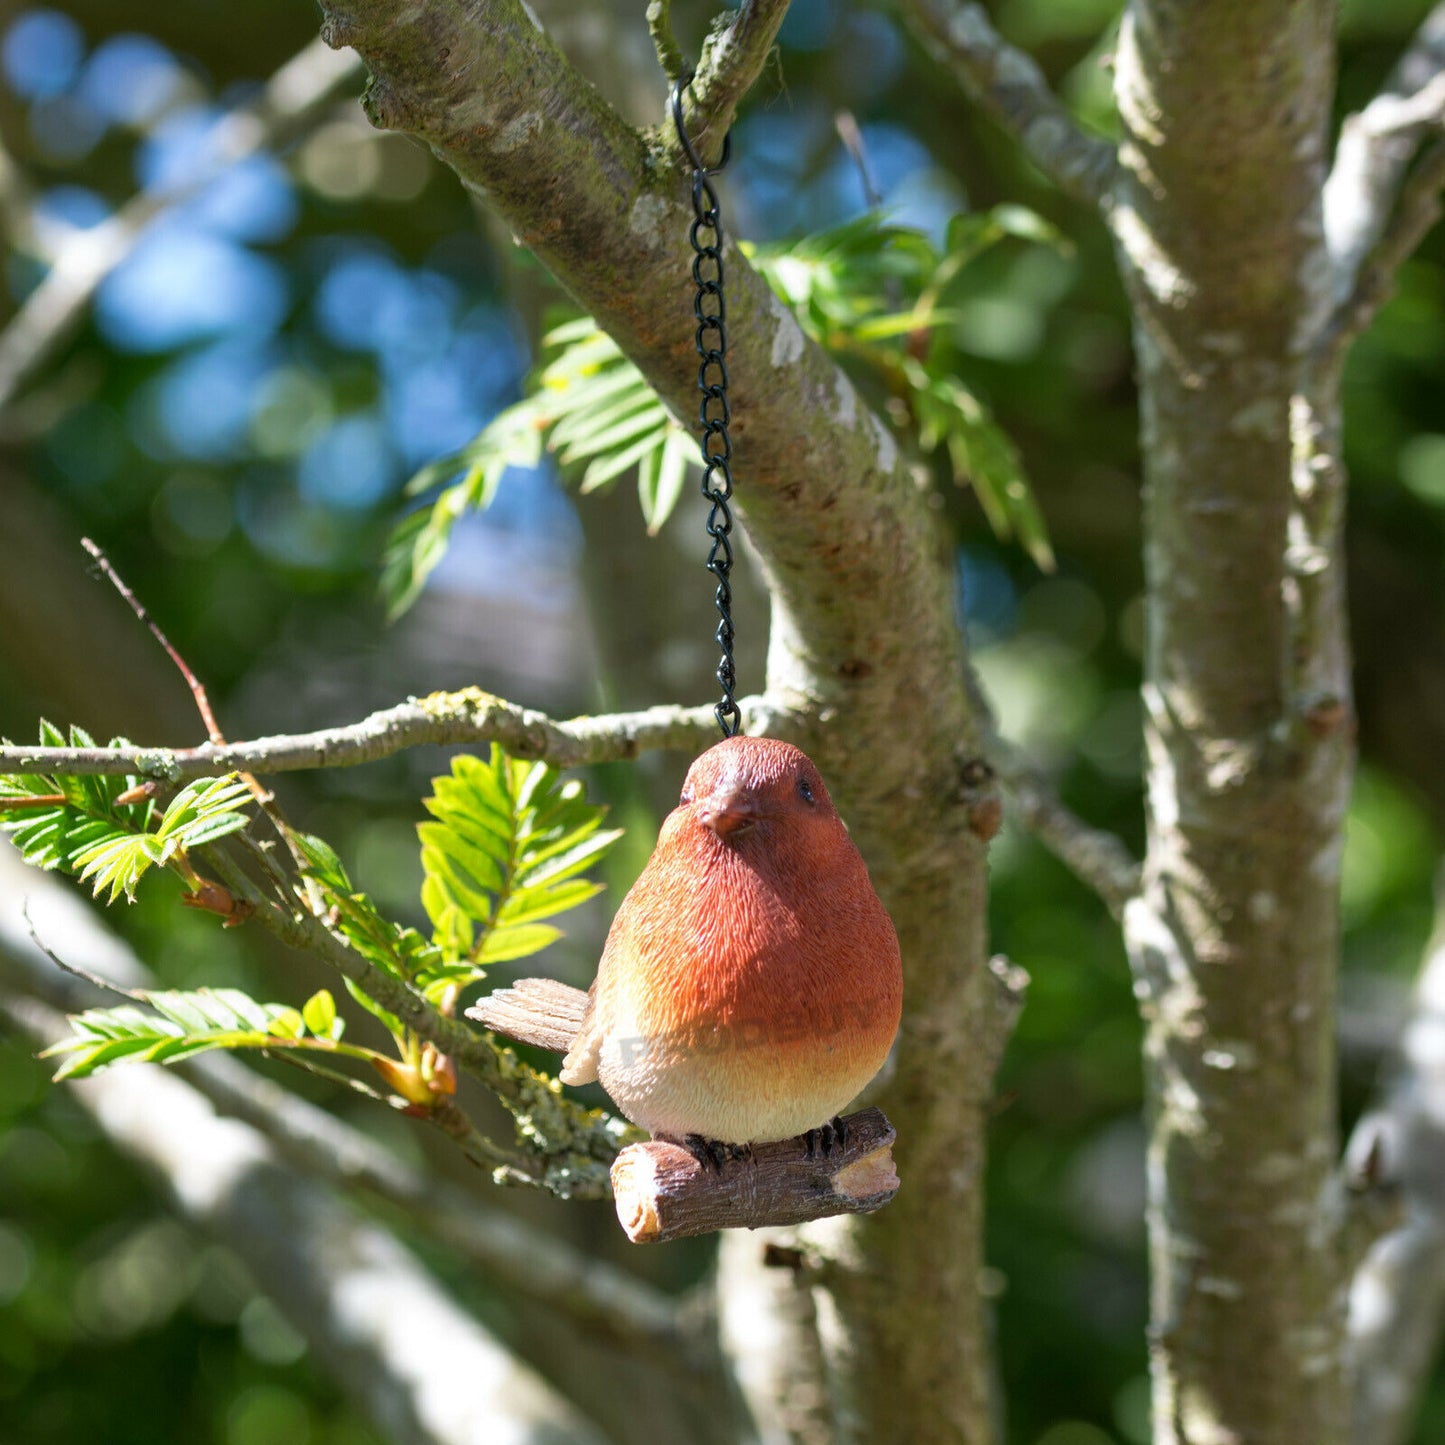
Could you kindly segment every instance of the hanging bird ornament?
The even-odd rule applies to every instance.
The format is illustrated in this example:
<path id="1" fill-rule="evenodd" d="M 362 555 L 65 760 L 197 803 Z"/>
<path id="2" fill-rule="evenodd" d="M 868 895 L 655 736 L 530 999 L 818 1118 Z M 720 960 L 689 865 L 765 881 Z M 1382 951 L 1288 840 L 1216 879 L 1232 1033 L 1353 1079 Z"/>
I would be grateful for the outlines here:
<path id="1" fill-rule="evenodd" d="M 511 1037 L 567 1052 L 560 1076 L 568 1084 L 600 1082 L 624 1116 L 658 1138 L 746 1146 L 824 1130 L 873 1078 L 886 1059 L 900 1021 L 903 976 L 896 933 L 814 764 L 797 748 L 776 740 L 735 735 L 707 750 L 690 767 L 678 806 L 664 821 L 654 853 L 614 917 L 595 981 L 587 995 L 544 979 L 524 979 L 480 1002 L 468 1015 Z"/>
<path id="2" fill-rule="evenodd" d="M 659 1140 L 673 1141 L 716 1168 L 763 1145 L 804 1136 L 806 1161 L 849 1147 L 839 1114 L 880 1071 L 902 1016 L 902 975 L 898 936 L 816 767 L 801 750 L 780 740 L 743 736 L 735 689 L 730 585 L 732 480 L 720 211 L 710 177 L 725 165 L 705 166 L 687 133 L 682 110 L 683 79 L 672 88 L 673 121 L 692 169 L 694 280 L 703 497 L 708 501 L 709 569 L 716 581 L 720 742 L 694 760 L 649 862 L 615 914 L 593 985 L 587 993 L 549 979 L 525 979 L 478 1002 L 467 1015 L 508 1037 L 566 1053 L 559 1077 L 570 1085 L 600 1082 L 623 1115 Z M 898 1188 L 887 1151 L 893 1132 L 875 1109 L 866 1146 L 827 1180 L 807 1184 L 788 1219 L 878 1207 Z M 633 1239 L 671 1237 L 656 1216 L 669 1183 L 649 1178 L 646 1203 L 626 1208 L 648 1219 L 624 1223 Z M 782 1222 L 782 1217 L 732 1219 L 734 1200 L 671 1233 L 690 1233 L 731 1223 Z M 618 1166 L 613 1169 L 620 1216 L 625 1214 Z M 760 1191 L 755 1178 L 741 1192 L 753 1204 Z M 667 1173 L 649 1158 L 646 1171 Z"/>

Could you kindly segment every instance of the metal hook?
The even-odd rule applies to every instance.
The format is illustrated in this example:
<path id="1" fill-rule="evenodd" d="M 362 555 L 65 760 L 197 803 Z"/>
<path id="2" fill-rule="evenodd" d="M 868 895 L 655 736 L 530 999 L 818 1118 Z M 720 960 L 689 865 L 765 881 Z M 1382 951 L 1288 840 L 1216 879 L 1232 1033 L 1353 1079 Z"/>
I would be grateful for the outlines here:
<path id="1" fill-rule="evenodd" d="M 696 76 L 694 72 L 675 80 L 671 94 L 671 108 L 676 131 L 685 153 L 695 172 L 705 175 L 717 174 L 727 165 L 731 150 L 731 130 L 725 135 L 720 159 L 714 167 L 706 166 L 696 150 L 685 126 L 682 102 L 683 92 Z"/>

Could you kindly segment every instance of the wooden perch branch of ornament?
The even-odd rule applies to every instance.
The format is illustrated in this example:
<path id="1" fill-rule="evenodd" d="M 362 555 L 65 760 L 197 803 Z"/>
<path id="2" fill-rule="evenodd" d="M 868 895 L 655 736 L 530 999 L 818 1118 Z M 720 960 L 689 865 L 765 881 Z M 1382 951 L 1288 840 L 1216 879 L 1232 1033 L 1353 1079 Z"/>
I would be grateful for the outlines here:
<path id="1" fill-rule="evenodd" d="M 742 1146 L 706 1140 L 695 1134 L 683 1141 L 659 1137 L 622 1148 L 610 1170 L 618 1221 L 632 1243 L 662 1242 L 726 1229 L 792 1225 L 836 1214 L 873 1212 L 889 1202 L 900 1187 L 891 1152 L 897 1134 L 880 1109 L 869 1107 L 791 1138 Z M 504 1036 L 559 1052 L 569 1049 L 589 1008 L 589 995 L 552 979 L 528 979 L 483 999 L 467 1015 Z"/>
<path id="2" fill-rule="evenodd" d="M 879 1108 L 866 1108 L 827 1127 L 833 1137 L 827 1145 L 809 1136 L 748 1147 L 709 1164 L 687 1146 L 660 1139 L 625 1147 L 612 1167 L 611 1178 L 619 1222 L 632 1243 L 662 1242 L 724 1229 L 793 1225 L 833 1215 L 871 1213 L 891 1201 L 900 1186 L 891 1153 L 896 1134 Z"/>

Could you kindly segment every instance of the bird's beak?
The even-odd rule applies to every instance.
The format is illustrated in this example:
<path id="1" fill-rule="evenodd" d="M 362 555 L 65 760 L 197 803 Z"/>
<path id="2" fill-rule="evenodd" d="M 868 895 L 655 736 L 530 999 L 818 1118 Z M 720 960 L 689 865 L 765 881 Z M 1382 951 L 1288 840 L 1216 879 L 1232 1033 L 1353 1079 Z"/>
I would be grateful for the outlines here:
<path id="1" fill-rule="evenodd" d="M 756 811 L 752 799 L 740 790 L 726 789 L 713 794 L 704 800 L 699 812 L 699 821 L 722 839 L 741 833 L 753 825 L 756 820 Z"/>

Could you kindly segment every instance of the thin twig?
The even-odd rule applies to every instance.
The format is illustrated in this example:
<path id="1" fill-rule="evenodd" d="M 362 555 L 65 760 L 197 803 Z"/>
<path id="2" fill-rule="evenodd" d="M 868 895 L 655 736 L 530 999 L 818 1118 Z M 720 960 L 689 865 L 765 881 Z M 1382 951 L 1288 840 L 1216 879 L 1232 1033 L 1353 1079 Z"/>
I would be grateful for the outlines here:
<path id="1" fill-rule="evenodd" d="M 108 580 L 163 649 L 180 672 L 190 690 L 207 731 L 209 739 L 214 743 L 224 743 L 225 739 L 219 728 L 204 686 L 131 588 L 124 581 L 103 550 L 91 538 L 83 537 L 80 544 L 92 558 Z"/>
<path id="2" fill-rule="evenodd" d="M 1122 918 L 1125 906 L 1140 892 L 1141 868 L 1120 838 L 1081 819 L 1061 801 L 1052 783 L 1035 766 L 1021 748 L 1001 736 L 992 705 L 975 670 L 966 671 L 965 684 L 975 716 L 979 717 L 984 733 L 987 762 L 1017 804 L 1021 823 L 1083 882 L 1097 894 L 1116 918 Z"/>
<path id="3" fill-rule="evenodd" d="M 1101 898 L 1115 918 L 1121 918 L 1126 904 L 1138 894 L 1141 884 L 1141 868 L 1120 839 L 1111 832 L 1096 827 L 1079 818 L 1059 798 L 1051 783 L 1027 760 L 1020 748 L 996 738 L 990 748 L 990 758 L 1003 784 L 1017 804 L 1020 820 L 1056 857 Z"/>
<path id="4" fill-rule="evenodd" d="M 666 704 L 638 712 L 579 717 L 560 721 L 474 688 L 413 699 L 348 725 L 309 733 L 267 737 L 244 742 L 176 749 L 142 746 L 92 749 L 0 746 L 0 772 L 76 775 L 136 775 L 171 782 L 244 770 L 261 774 L 368 763 L 423 744 L 472 744 L 496 741 L 515 757 L 542 760 L 561 768 L 632 759 L 649 750 L 694 750 L 715 738 L 716 722 L 711 705 L 689 708 Z M 741 700 L 745 730 L 785 737 L 792 715 L 762 696 Z"/>
<path id="5" fill-rule="evenodd" d="M 261 1049 L 262 1056 L 282 1062 L 376 1103 L 400 1110 L 404 1104 L 394 1096 L 373 1088 L 362 1080 L 322 1064 L 315 1059 L 295 1050 L 271 1049 Z"/>
<path id="6" fill-rule="evenodd" d="M 220 728 L 204 685 L 100 547 L 89 538 L 81 538 L 81 544 L 116 590 L 170 658 L 187 684 L 211 743 L 218 746 L 226 746 L 226 739 Z M 308 861 L 297 844 L 291 827 L 274 793 L 262 785 L 252 772 L 239 768 L 238 773 L 286 846 L 298 868 L 303 868 Z M 320 911 L 320 892 L 308 879 L 305 886 L 307 898 L 314 912 Z"/>
<path id="7" fill-rule="evenodd" d="M 877 210 L 882 206 L 883 198 L 874 179 L 865 141 L 855 116 L 850 110 L 840 109 L 835 113 L 834 122 L 835 130 L 853 162 L 859 177 L 866 205 L 871 210 Z"/>
<path id="8" fill-rule="evenodd" d="M 652 0 L 645 10 L 649 31 L 660 66 L 671 83 L 688 75 L 689 67 L 676 41 L 671 24 L 671 0 Z"/>
<path id="9" fill-rule="evenodd" d="M 901 16 L 927 48 L 950 69 L 976 103 L 1017 140 L 1030 160 L 1063 191 L 1097 208 L 1108 209 L 1118 163 L 1112 144 L 1084 132 L 1050 89 L 1036 61 L 998 35 L 982 5 L 954 0 L 898 0 Z"/>
<path id="10" fill-rule="evenodd" d="M 721 150 L 723 141 L 734 120 L 737 108 L 764 68 L 787 10 L 789 0 L 744 0 L 736 15 L 718 25 L 704 42 L 701 57 L 687 95 L 690 101 L 685 118 L 689 133 L 700 154 L 711 162 Z"/>
<path id="11" fill-rule="evenodd" d="M 87 971 L 62 959 L 41 937 L 30 914 L 29 898 L 22 901 L 21 910 L 32 943 L 55 967 L 67 974 L 92 986 L 103 993 L 112 993 L 136 1002 L 148 1003 L 149 999 L 144 991 L 127 988 L 101 976 Z"/>

